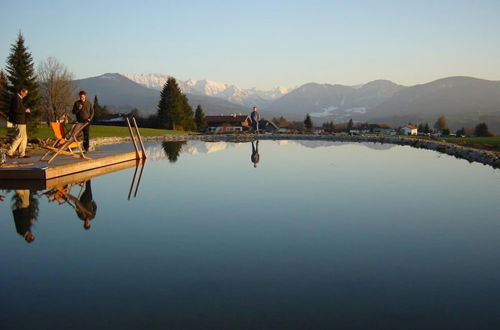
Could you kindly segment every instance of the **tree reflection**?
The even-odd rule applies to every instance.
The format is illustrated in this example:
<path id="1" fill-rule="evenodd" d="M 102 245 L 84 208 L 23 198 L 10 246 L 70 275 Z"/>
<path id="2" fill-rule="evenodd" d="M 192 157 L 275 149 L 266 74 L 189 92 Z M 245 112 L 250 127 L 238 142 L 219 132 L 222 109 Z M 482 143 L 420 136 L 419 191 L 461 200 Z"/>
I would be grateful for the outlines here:
<path id="1" fill-rule="evenodd" d="M 175 163 L 178 159 L 183 146 L 187 143 L 184 141 L 172 141 L 170 142 L 162 142 L 162 147 L 168 159 L 171 163 Z"/>

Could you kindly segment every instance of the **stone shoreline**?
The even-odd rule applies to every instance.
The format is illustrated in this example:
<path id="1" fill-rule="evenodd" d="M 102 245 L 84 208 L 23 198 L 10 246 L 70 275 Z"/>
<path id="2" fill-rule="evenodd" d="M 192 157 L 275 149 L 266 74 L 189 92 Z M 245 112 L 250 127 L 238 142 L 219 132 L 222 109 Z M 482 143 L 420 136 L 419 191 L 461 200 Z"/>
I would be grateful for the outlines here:
<path id="1" fill-rule="evenodd" d="M 430 140 L 426 140 L 415 138 L 380 136 L 368 136 L 358 135 L 354 136 L 340 135 L 302 135 L 280 134 L 267 134 L 258 136 L 246 134 L 234 134 L 230 135 L 170 135 L 143 137 L 143 141 L 179 141 L 198 140 L 206 142 L 249 142 L 257 138 L 260 140 L 311 140 L 322 141 L 345 142 L 357 142 L 361 143 L 365 142 L 393 144 L 431 150 L 446 154 L 472 162 L 476 162 L 496 168 L 500 168 L 500 159 L 498 154 L 492 151 L 485 150 L 466 147 L 444 141 Z M 130 137 L 119 138 L 115 137 L 111 138 L 96 138 L 91 140 L 91 148 L 93 149 L 101 145 L 117 144 L 131 141 Z"/>

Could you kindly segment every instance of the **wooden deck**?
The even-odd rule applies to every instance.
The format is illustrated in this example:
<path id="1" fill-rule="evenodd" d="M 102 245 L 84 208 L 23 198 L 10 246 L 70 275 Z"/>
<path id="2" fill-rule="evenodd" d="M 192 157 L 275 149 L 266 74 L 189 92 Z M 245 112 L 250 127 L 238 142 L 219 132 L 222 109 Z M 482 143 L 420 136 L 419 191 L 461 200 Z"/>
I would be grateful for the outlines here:
<path id="1" fill-rule="evenodd" d="M 95 176 L 133 166 L 141 161 L 141 155 L 135 152 L 130 152 L 124 153 L 120 152 L 100 151 L 94 151 L 86 154 L 93 159 L 76 159 L 62 155 L 53 160 L 49 165 L 46 161 L 40 161 L 41 154 L 34 154 L 28 159 L 8 159 L 6 166 L 0 166 L 0 174 L 1 186 L 16 186 L 23 185 L 22 181 L 45 181 L 59 179 L 60 182 L 62 177 L 78 174 L 83 177 L 88 176 L 94 172 Z"/>

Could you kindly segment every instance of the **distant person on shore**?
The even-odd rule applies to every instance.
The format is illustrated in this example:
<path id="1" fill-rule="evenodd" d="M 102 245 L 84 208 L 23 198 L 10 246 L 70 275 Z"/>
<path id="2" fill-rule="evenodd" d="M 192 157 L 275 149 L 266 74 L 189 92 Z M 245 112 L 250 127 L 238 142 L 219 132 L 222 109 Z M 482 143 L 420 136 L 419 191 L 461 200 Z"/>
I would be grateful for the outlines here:
<path id="1" fill-rule="evenodd" d="M 9 112 L 9 121 L 15 125 L 16 131 L 16 136 L 9 150 L 7 151 L 6 156 L 10 158 L 14 158 L 14 153 L 18 150 L 19 154 L 19 158 L 29 158 L 30 156 L 26 154 L 26 150 L 28 139 L 26 127 L 26 113 L 30 113 L 30 109 L 25 107 L 23 103 L 23 99 L 28 95 L 28 88 L 22 87 L 13 97 L 11 101 Z"/>
<path id="2" fill-rule="evenodd" d="M 250 117 L 253 131 L 258 133 L 259 129 L 260 114 L 256 106 L 254 106 Z"/>
<path id="3" fill-rule="evenodd" d="M 92 120 L 94 115 L 94 111 L 93 107 L 91 103 L 87 98 L 87 93 L 83 90 L 79 92 L 79 99 L 74 104 L 72 111 L 72 113 L 76 115 L 76 119 L 78 123 L 83 124 L 88 124 L 83 130 L 84 141 L 83 142 L 83 147 L 85 152 L 89 152 L 89 140 L 90 124 Z"/>
<path id="4" fill-rule="evenodd" d="M 16 190 L 17 199 L 13 213 L 14 220 L 17 233 L 23 237 L 27 243 L 32 243 L 35 239 L 35 235 L 31 231 L 31 227 L 35 220 L 32 210 L 30 210 L 30 190 Z"/>
<path id="5" fill-rule="evenodd" d="M 257 168 L 260 158 L 258 148 L 259 141 L 256 141 L 255 144 L 252 140 L 252 150 L 251 161 L 253 164 L 254 168 Z"/>

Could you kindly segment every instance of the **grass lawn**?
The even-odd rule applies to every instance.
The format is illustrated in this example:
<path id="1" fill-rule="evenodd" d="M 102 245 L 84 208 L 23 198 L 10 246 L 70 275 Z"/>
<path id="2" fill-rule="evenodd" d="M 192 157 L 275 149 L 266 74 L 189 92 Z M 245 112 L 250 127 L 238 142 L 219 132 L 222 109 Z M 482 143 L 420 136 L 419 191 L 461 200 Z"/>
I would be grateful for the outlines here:
<path id="1" fill-rule="evenodd" d="M 107 137 L 126 137 L 130 136 L 129 132 L 128 127 L 105 126 L 99 125 L 92 125 L 90 128 L 90 138 Z M 160 129 L 140 128 L 140 132 L 142 136 L 156 136 L 174 134 L 189 134 L 189 132 L 169 130 Z M 53 137 L 53 133 L 50 127 L 44 126 L 40 126 L 38 132 L 33 136 L 29 136 L 29 138 L 38 138 L 42 139 L 50 137 Z M 0 137 L 6 135 L 6 128 L 0 128 Z"/>
<path id="2" fill-rule="evenodd" d="M 500 136 L 495 136 L 493 137 L 467 137 L 463 138 L 457 137 L 449 137 L 439 138 L 441 139 L 451 143 L 466 144 L 484 145 L 493 147 L 500 148 Z"/>

